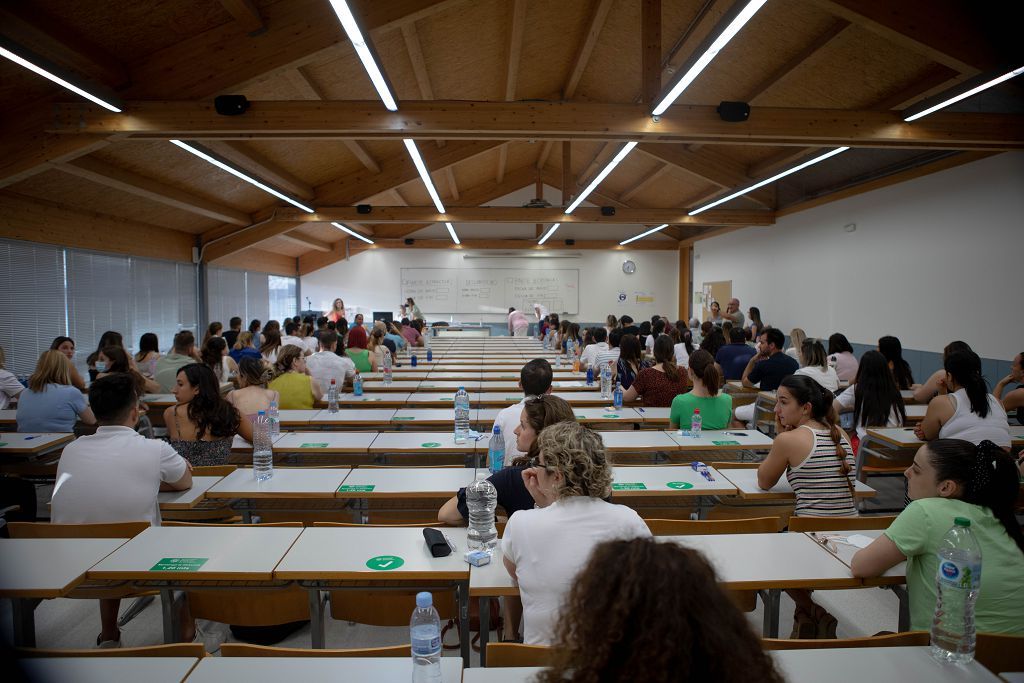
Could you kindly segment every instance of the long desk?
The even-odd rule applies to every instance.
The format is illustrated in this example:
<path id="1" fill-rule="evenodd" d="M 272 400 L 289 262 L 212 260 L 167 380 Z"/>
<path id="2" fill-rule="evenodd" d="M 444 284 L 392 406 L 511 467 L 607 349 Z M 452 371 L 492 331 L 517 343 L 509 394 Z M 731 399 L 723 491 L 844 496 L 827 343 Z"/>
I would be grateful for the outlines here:
<path id="1" fill-rule="evenodd" d="M 193 657 L 123 657 L 106 656 L 102 657 L 49 657 L 20 659 L 18 665 L 30 681 L 74 681 L 78 683 L 109 683 L 113 681 L 145 681 L 149 683 L 180 683 L 189 677 L 200 660 Z"/>
<path id="2" fill-rule="evenodd" d="M 780 477 L 779 481 L 769 490 L 761 489 L 757 481 L 757 467 L 743 467 L 733 468 L 721 468 L 720 473 L 737 488 L 739 497 L 746 500 L 763 501 L 795 501 L 795 494 L 786 477 Z M 855 481 L 854 486 L 854 496 L 859 499 L 877 496 L 877 492 L 863 482 Z"/>
<path id="3" fill-rule="evenodd" d="M 329 657 L 205 657 L 187 679 L 188 683 L 224 683 L 228 681 L 245 681 L 249 683 L 280 683 L 284 681 L 374 681 L 383 682 L 412 680 L 412 660 L 408 657 L 351 658 Z M 463 660 L 458 657 L 441 657 L 442 681 L 458 683 L 463 677 Z"/>

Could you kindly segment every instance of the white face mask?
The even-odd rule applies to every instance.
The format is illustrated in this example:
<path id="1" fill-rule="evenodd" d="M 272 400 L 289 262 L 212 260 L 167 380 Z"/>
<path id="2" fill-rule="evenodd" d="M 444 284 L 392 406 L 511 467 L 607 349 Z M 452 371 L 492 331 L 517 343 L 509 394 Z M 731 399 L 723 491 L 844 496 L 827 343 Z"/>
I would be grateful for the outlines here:
<path id="1" fill-rule="evenodd" d="M 98 361 L 94 364 L 98 373 L 103 373 L 107 371 L 107 363 L 102 361 Z"/>

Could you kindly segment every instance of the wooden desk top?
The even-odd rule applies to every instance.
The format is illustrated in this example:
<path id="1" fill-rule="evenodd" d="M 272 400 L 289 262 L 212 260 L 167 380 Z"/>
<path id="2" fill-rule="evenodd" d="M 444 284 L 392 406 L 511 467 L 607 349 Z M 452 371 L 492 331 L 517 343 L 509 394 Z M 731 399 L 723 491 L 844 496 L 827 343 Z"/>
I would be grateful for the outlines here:
<path id="1" fill-rule="evenodd" d="M 279 683 L 283 681 L 371 681 L 383 682 L 412 680 L 412 659 L 407 657 L 356 658 L 324 657 L 205 657 L 188 678 L 188 683 L 224 683 L 228 681 L 245 681 L 249 683 Z M 463 676 L 461 657 L 441 656 L 442 679 L 446 682 L 458 683 Z"/>
<path id="2" fill-rule="evenodd" d="M 795 494 L 786 477 L 782 476 L 773 488 L 767 491 L 760 488 L 757 481 L 757 467 L 739 467 L 737 468 L 727 468 L 720 470 L 721 474 L 738 488 L 738 495 L 742 498 L 752 500 L 768 500 L 791 501 L 795 500 Z M 878 494 L 874 489 L 859 481 L 854 481 L 854 497 L 861 498 L 873 497 Z"/>

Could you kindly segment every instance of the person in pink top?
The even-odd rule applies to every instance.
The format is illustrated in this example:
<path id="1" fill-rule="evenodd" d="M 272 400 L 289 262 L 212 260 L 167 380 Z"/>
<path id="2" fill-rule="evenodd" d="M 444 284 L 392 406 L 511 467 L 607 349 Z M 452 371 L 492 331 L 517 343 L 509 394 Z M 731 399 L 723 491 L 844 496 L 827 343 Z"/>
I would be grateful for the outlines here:
<path id="1" fill-rule="evenodd" d="M 513 307 L 509 307 L 508 324 L 509 334 L 519 337 L 524 337 L 528 335 L 529 322 L 527 318 L 524 314 Z"/>
<path id="2" fill-rule="evenodd" d="M 401 334 L 411 346 L 423 346 L 422 337 L 417 326 L 417 320 L 410 323 L 408 319 L 403 318 L 401 322 Z"/>

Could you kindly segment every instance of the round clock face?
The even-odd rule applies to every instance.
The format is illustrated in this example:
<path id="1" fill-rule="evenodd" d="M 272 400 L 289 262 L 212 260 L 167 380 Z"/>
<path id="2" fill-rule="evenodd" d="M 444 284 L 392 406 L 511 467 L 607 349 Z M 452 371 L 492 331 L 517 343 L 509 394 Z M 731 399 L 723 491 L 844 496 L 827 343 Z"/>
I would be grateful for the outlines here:
<path id="1" fill-rule="evenodd" d="M 627 274 L 631 274 L 635 273 L 636 269 L 636 265 L 632 260 L 627 260 L 623 263 L 622 268 L 623 272 Z"/>

